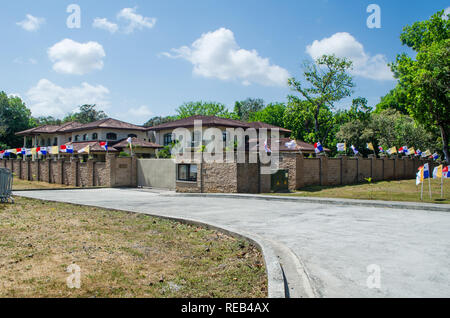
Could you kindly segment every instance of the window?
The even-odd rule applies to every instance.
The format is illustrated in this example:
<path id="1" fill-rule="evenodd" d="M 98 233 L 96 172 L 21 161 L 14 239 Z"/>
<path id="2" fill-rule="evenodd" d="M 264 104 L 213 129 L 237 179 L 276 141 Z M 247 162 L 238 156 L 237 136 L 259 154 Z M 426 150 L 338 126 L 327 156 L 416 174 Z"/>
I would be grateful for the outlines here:
<path id="1" fill-rule="evenodd" d="M 117 134 L 113 133 L 109 133 L 106 135 L 106 139 L 111 140 L 117 140 Z"/>
<path id="2" fill-rule="evenodd" d="M 87 134 L 84 134 L 83 137 L 83 141 L 86 141 L 88 139 Z"/>
<path id="3" fill-rule="evenodd" d="M 57 146 L 58 144 L 58 139 L 56 136 L 54 139 L 53 146 Z"/>
<path id="4" fill-rule="evenodd" d="M 79 140 L 79 135 L 76 135 L 75 138 L 75 142 L 78 142 Z"/>
<path id="5" fill-rule="evenodd" d="M 133 138 L 137 138 L 137 135 L 133 134 L 129 134 L 128 137 Z"/>
<path id="6" fill-rule="evenodd" d="M 92 140 L 97 140 L 98 138 L 98 134 L 97 133 L 93 133 L 92 136 Z"/>
<path id="7" fill-rule="evenodd" d="M 179 164 L 178 167 L 177 171 L 178 171 L 177 175 L 177 179 L 180 181 L 187 181 L 196 182 L 197 180 L 197 165 L 185 164 Z"/>
<path id="8" fill-rule="evenodd" d="M 47 140 L 47 146 L 51 146 L 51 140 L 49 137 Z"/>
<path id="9" fill-rule="evenodd" d="M 68 140 L 70 142 L 72 142 L 72 137 L 69 137 Z"/>
<path id="10" fill-rule="evenodd" d="M 170 132 L 169 134 L 165 134 L 164 137 L 164 146 L 167 146 L 171 144 L 172 142 L 172 135 Z"/>

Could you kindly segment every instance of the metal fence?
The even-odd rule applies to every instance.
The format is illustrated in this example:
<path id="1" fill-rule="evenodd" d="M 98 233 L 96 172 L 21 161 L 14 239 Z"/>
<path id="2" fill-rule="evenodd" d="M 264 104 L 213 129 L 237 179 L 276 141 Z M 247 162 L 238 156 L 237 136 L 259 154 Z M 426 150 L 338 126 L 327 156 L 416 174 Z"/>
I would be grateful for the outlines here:
<path id="1" fill-rule="evenodd" d="M 6 203 L 10 201 L 14 204 L 14 201 L 11 195 L 12 194 L 13 174 L 9 170 L 2 168 L 0 168 L 0 200 L 2 203 Z"/>

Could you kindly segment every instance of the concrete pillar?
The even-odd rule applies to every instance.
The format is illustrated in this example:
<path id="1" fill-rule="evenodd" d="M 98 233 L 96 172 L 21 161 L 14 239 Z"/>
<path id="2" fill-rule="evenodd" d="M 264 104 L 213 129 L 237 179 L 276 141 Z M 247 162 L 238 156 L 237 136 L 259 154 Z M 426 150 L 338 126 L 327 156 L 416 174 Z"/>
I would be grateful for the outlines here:
<path id="1" fill-rule="evenodd" d="M 115 154 L 111 154 L 109 152 L 106 156 L 106 162 L 105 167 L 107 171 L 108 176 L 108 180 L 106 180 L 106 186 L 109 187 L 114 187 L 115 183 L 115 178 L 116 162 L 116 158 Z"/>
<path id="2" fill-rule="evenodd" d="M 70 165 L 70 169 L 69 180 L 69 185 L 74 186 L 74 187 L 78 186 L 78 170 L 79 159 L 74 157 L 70 160 L 71 167 Z"/>
<path id="3" fill-rule="evenodd" d="M 92 159 L 88 159 L 87 162 L 87 172 L 89 177 L 87 182 L 86 187 L 93 187 L 94 185 L 94 177 L 95 179 L 94 172 L 94 160 Z"/>
<path id="4" fill-rule="evenodd" d="M 325 186 L 328 185 L 328 157 L 325 155 L 319 155 L 320 161 L 320 184 L 321 186 Z"/>
<path id="5" fill-rule="evenodd" d="M 347 156 L 344 155 L 340 157 L 341 163 L 340 162 L 341 166 L 340 181 L 341 186 L 345 184 L 345 180 L 344 176 L 345 176 L 348 170 L 348 167 Z"/>
<path id="6" fill-rule="evenodd" d="M 304 187 L 304 172 L 305 174 L 304 167 L 304 158 L 303 154 L 299 153 L 301 154 L 296 154 L 296 189 L 300 189 Z"/>

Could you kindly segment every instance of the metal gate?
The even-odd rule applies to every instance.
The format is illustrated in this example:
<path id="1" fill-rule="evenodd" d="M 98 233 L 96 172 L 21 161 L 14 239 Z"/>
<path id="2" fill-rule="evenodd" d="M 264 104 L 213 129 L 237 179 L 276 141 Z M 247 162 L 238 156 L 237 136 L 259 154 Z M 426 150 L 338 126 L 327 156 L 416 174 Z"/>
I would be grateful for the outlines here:
<path id="1" fill-rule="evenodd" d="M 278 170 L 277 172 L 271 175 L 271 191 L 274 192 L 284 192 L 288 191 L 289 187 L 288 182 L 289 178 L 289 174 L 288 170 Z"/>

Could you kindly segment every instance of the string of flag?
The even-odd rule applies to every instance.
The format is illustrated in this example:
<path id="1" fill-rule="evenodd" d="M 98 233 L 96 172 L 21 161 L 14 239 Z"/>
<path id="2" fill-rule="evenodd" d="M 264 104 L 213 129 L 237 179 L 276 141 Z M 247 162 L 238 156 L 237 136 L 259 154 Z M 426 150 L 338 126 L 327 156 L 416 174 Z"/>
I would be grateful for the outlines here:
<path id="1" fill-rule="evenodd" d="M 64 154 L 73 154 L 75 153 L 73 145 L 62 145 L 60 146 L 45 147 L 25 148 L 20 148 L 12 149 L 0 150 L 0 159 L 7 158 L 11 156 L 12 154 L 15 155 L 29 156 L 34 155 L 56 155 L 61 153 Z M 83 153 L 90 154 L 92 148 L 88 145 L 77 152 L 78 153 Z M 108 151 L 108 142 L 99 142 L 100 146 L 103 150 Z M 131 142 L 130 145 L 131 148 Z"/>

